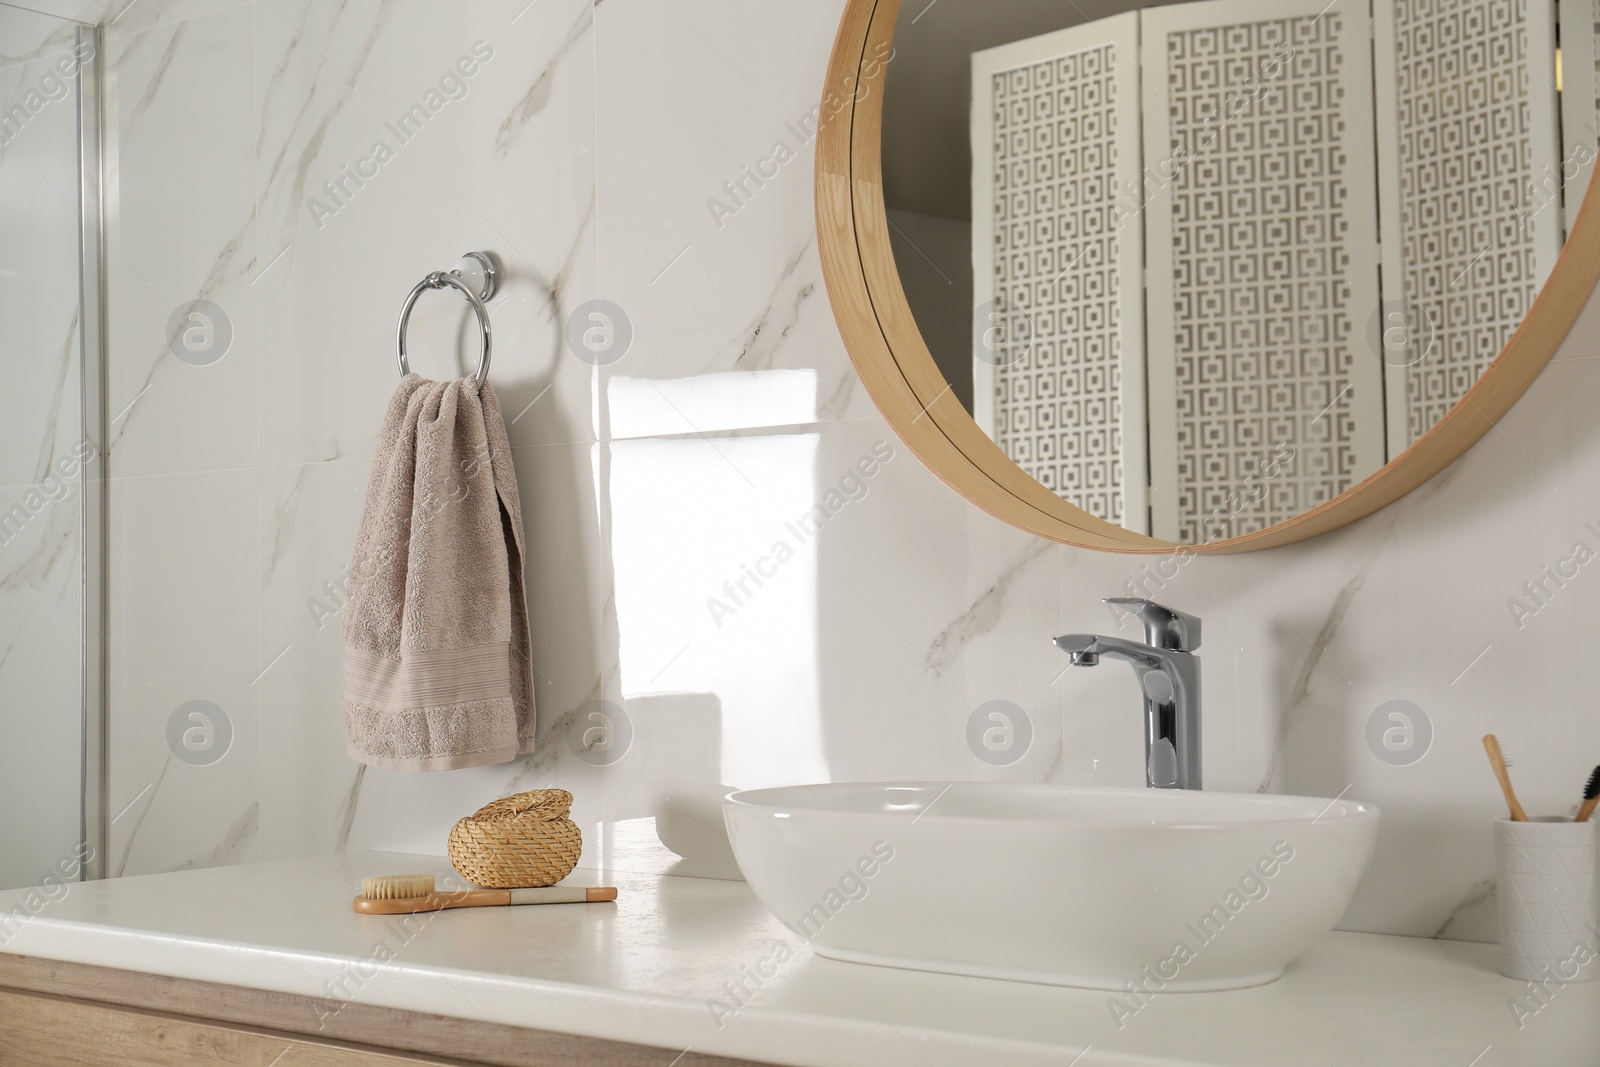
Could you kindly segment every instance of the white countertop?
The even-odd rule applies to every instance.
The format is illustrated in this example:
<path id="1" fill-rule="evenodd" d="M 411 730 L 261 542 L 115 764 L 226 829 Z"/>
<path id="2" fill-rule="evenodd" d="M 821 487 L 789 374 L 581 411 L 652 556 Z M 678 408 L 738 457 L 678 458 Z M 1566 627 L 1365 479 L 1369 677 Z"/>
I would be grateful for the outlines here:
<path id="1" fill-rule="evenodd" d="M 1523 987 L 1497 974 L 1494 946 L 1336 932 L 1290 968 L 1283 980 L 1252 991 L 1159 995 L 1118 1030 L 1104 993 L 879 968 L 822 960 L 762 908 L 744 883 L 646 873 L 576 871 L 567 883 L 619 885 L 617 903 L 454 910 L 410 921 L 356 915 L 349 905 L 361 876 L 449 869 L 441 858 L 370 853 L 74 884 L 62 899 L 46 903 L 8 939 L 0 926 L 0 951 L 584 1035 L 761 1061 L 818 1067 L 968 1067 L 973 1064 L 1072 1065 L 1440 1065 L 1444 1067 L 1593 1067 L 1600 1062 L 1600 983 L 1561 988 L 1519 1029 L 1508 1003 Z M 742 1008 L 717 1024 L 709 1001 L 731 1002 L 723 984 L 763 969 L 771 973 Z M 28 907 L 26 889 L 0 893 L 0 914 Z"/>

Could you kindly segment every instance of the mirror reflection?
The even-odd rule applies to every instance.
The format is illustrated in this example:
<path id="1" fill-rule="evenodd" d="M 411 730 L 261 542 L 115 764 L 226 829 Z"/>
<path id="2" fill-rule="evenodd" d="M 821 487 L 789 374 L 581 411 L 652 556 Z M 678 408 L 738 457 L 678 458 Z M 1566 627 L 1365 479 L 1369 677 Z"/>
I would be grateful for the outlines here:
<path id="1" fill-rule="evenodd" d="M 938 0 L 901 9 L 886 81 L 882 143 L 885 202 L 902 289 L 935 360 L 976 422 L 1022 469 L 1073 505 L 1132 530 L 1191 544 L 1259 531 L 1323 504 L 1384 467 L 1461 401 L 1523 320 L 1555 261 L 1587 185 L 1596 145 L 1595 16 L 1586 6 L 1563 31 L 1555 0 L 1213 0 L 1182 3 Z"/>

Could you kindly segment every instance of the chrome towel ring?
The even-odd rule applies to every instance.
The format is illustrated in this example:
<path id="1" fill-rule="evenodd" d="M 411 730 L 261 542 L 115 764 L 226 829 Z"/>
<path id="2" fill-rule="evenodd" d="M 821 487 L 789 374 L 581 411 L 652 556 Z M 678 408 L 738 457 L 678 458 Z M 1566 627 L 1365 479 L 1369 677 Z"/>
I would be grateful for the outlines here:
<path id="1" fill-rule="evenodd" d="M 397 334 L 398 365 L 402 378 L 409 373 L 406 345 L 406 331 L 410 315 L 419 296 L 427 289 L 454 288 L 463 294 L 473 307 L 480 328 L 481 348 L 475 381 L 480 388 L 486 380 L 491 360 L 491 324 L 485 302 L 492 297 L 496 289 L 497 271 L 491 256 L 487 252 L 475 251 L 467 253 L 449 272 L 432 272 L 414 287 L 405 299 L 399 319 Z"/>

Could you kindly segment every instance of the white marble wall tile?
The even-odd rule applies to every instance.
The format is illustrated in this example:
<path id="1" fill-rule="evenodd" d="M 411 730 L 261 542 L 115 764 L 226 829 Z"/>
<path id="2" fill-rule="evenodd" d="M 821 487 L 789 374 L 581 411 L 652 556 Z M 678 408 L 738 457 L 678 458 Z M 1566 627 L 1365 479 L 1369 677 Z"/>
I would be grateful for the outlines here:
<path id="1" fill-rule="evenodd" d="M 618 700 L 618 645 L 613 561 L 603 539 L 610 519 L 605 501 L 605 446 L 596 443 L 516 448 L 514 452 L 529 552 L 525 573 L 533 650 L 535 696 L 539 707 L 539 733 L 546 747 L 531 762 L 543 774 L 549 774 L 560 761 L 566 726 L 583 703 L 603 699 Z"/>
<path id="2" fill-rule="evenodd" d="M 385 399 L 397 380 L 393 330 L 407 292 L 429 272 L 448 269 L 469 249 L 491 250 L 503 263 L 499 291 L 492 302 L 495 345 L 492 379 L 502 399 L 514 444 L 594 439 L 590 365 L 571 358 L 563 335 L 566 312 L 592 295 L 594 211 L 592 171 L 593 75 L 588 4 L 563 0 L 527 7 L 506 3 L 454 7 L 390 4 L 257 6 L 255 63 L 264 74 L 258 85 L 258 170 L 262 247 L 264 454 L 270 464 L 369 456 Z M 448 378 L 472 369 L 479 343 L 466 300 L 449 291 L 422 295 L 408 331 L 412 367 L 425 375 Z M 425 119 L 401 123 L 414 106 Z"/>
<path id="3" fill-rule="evenodd" d="M 368 474 L 365 462 L 351 461 L 263 469 L 260 477 L 257 503 L 260 630 L 257 657 L 265 671 L 256 682 L 260 712 L 256 786 L 270 802 L 262 816 L 260 849 L 263 859 L 343 852 L 353 816 L 358 767 L 345 754 L 339 699 L 342 676 L 341 626 L 353 543 Z"/>
<path id="4" fill-rule="evenodd" d="M 109 443 L 118 476 L 249 467 L 256 465 L 255 306 L 254 162 L 250 124 L 252 89 L 252 13 L 246 6 L 114 38 L 106 43 L 107 221 L 108 325 L 111 349 L 106 402 L 111 421 Z M 185 314 L 196 301 L 204 301 L 195 320 Z"/>
<path id="5" fill-rule="evenodd" d="M 1533 600 L 1523 588 L 1583 543 L 1600 552 L 1600 537 L 1584 525 L 1595 521 L 1594 472 L 1600 451 L 1584 416 L 1600 386 L 1600 369 L 1591 358 L 1555 362 L 1501 424 L 1440 480 L 1394 507 L 1395 527 L 1381 547 L 1371 589 L 1354 599 L 1331 654 L 1351 663 L 1353 701 L 1344 710 L 1344 744 L 1357 791 L 1385 806 L 1386 822 L 1375 864 L 1351 919 L 1366 928 L 1484 940 L 1495 938 L 1489 818 L 1504 814 L 1479 741 L 1488 732 L 1499 734 L 1516 763 L 1513 775 L 1530 812 L 1570 813 L 1600 752 L 1600 736 L 1584 671 L 1583 625 L 1599 593 L 1583 567 Z M 1391 699 L 1411 700 L 1426 711 L 1434 728 L 1433 751 L 1413 766 L 1392 769 L 1373 759 L 1359 732 L 1374 708 Z M 1599 309 L 1592 300 L 1562 352 L 1579 357 Z M 1514 597 L 1537 611 L 1517 617 L 1510 604 Z M 1309 743 L 1298 756 L 1307 765 L 1316 758 Z"/>
<path id="6" fill-rule="evenodd" d="M 85 21 L 102 22 L 107 39 L 138 33 L 230 9 L 250 6 L 250 0 L 69 0 L 89 9 L 77 17 Z"/>
<path id="7" fill-rule="evenodd" d="M 551 639 L 565 630 L 564 646 L 597 634 L 600 656 L 586 660 L 593 684 L 578 704 L 541 705 L 547 747 L 535 764 L 549 761 L 555 781 L 578 796 L 575 814 L 606 864 L 632 864 L 628 834 L 612 833 L 614 823 L 706 811 L 719 785 L 750 786 L 849 776 L 851 770 L 875 765 L 881 773 L 919 776 L 948 761 L 943 752 L 960 743 L 906 726 L 942 718 L 941 709 L 958 704 L 953 683 L 938 679 L 925 660 L 935 612 L 892 621 L 865 609 L 850 584 L 869 585 L 877 570 L 870 565 L 834 574 L 829 558 L 883 529 L 872 522 L 873 508 L 920 506 L 958 521 L 956 503 L 872 421 L 712 437 L 696 435 L 621 441 L 596 447 L 595 460 L 603 502 L 598 537 L 579 536 L 600 559 L 586 606 L 568 577 L 565 597 L 550 601 L 538 559 L 530 581 L 536 656 L 555 679 L 574 662 L 570 654 L 552 655 Z M 819 530 L 801 526 L 808 511 L 832 491 L 880 441 L 891 457 L 849 488 L 854 495 Z M 624 718 L 628 747 L 603 763 L 582 744 L 596 712 Z M 555 559 L 570 558 L 569 540 L 546 519 L 530 524 L 530 537 Z M 846 649 L 881 665 L 873 678 L 828 669 Z M 946 543 L 936 540 L 918 558 L 946 553 Z M 706 858 L 718 860 L 717 845 L 708 839 Z M 704 832 L 716 836 L 714 806 Z M 599 599 L 614 580 L 615 602 Z"/>
<path id="8" fill-rule="evenodd" d="M 246 470 L 113 480 L 110 487 L 109 682 L 111 695 L 108 806 L 111 817 L 108 873 L 121 875 L 254 860 L 261 823 L 272 808 L 256 787 L 258 675 L 269 665 L 258 657 L 258 531 L 255 520 L 258 473 Z M 220 709 L 208 714 L 217 730 L 171 743 L 168 727 L 177 708 L 200 699 Z M 206 725 L 183 715 L 183 730 Z M 224 748 L 222 722 L 232 738 Z"/>
<path id="9" fill-rule="evenodd" d="M 1060 758 L 1061 704 L 1051 683 L 1056 670 L 1046 643 L 1056 623 L 1056 551 L 978 515 L 921 466 L 880 420 L 827 427 L 828 456 L 819 466 L 819 487 L 835 488 L 859 458 L 885 446 L 894 449 L 859 504 L 852 503 L 819 535 L 822 703 L 829 734 L 830 776 L 837 779 L 883 777 L 1045 779 Z M 1021 733 L 992 736 L 994 763 L 984 762 L 969 743 L 968 722 L 980 706 L 999 699 L 1017 706 L 1003 711 Z M 990 710 L 984 730 L 1006 724 L 989 718 Z"/>
<path id="10" fill-rule="evenodd" d="M 1046 636 L 1055 620 L 1054 552 L 1009 537 L 1016 556 L 983 563 L 964 584 L 934 578 L 966 565 L 965 506 L 918 465 L 878 420 L 821 424 L 791 432 L 617 442 L 612 450 L 610 556 L 616 570 L 620 687 L 641 741 L 606 775 L 587 775 L 607 791 L 617 819 L 646 815 L 687 778 L 745 788 L 801 780 L 873 777 L 1045 777 L 1059 758 L 1059 708 L 1048 672 L 1013 670 L 1004 653 L 984 653 L 986 643 L 1007 640 L 995 624 L 1003 615 Z M 965 729 L 972 710 L 989 699 L 1012 699 L 1029 717 L 1034 737 L 1004 765 L 982 762 L 969 748 Z M 558 746 L 562 776 L 582 769 Z M 807 517 L 818 504 L 831 510 L 823 524 Z M 670 726 L 652 733 L 645 713 Z M 1052 664 L 1023 653 L 1036 669 Z"/>
<path id="11" fill-rule="evenodd" d="M 816 372 L 815 419 L 870 417 L 875 413 L 849 363 L 834 326 L 817 257 L 812 212 L 815 112 L 838 4 L 780 3 L 751 8 L 700 1 L 668 5 L 624 0 L 596 7 L 599 150 L 595 178 L 604 222 L 600 239 L 602 296 L 622 307 L 633 323 L 636 349 L 615 370 L 636 377 L 680 380 L 715 372 L 806 369 Z M 669 68 L 662 65 L 664 50 L 674 58 Z"/>

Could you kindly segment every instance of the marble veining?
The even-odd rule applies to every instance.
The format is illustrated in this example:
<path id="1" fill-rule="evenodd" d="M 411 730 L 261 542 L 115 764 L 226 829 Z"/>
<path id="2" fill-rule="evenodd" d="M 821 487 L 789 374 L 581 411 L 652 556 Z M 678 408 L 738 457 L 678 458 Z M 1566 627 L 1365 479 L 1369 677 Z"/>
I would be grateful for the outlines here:
<path id="1" fill-rule="evenodd" d="M 260 813 L 260 803 L 252 803 L 224 833 L 221 840 L 213 847 L 182 862 L 175 870 L 200 869 L 249 862 L 253 855 L 250 845 L 259 833 Z"/>
<path id="2" fill-rule="evenodd" d="M 1498 903 L 1496 881 L 1493 877 L 1477 881 L 1469 890 L 1464 898 L 1432 935 L 1435 938 L 1451 938 L 1453 934 L 1452 928 L 1470 911 L 1486 907 L 1493 908 Z"/>
<path id="3" fill-rule="evenodd" d="M 152 107 L 166 80 L 167 73 L 183 42 L 186 24 L 178 23 L 166 37 L 153 72 L 143 86 L 141 92 L 124 112 L 119 107 L 120 131 L 125 136 L 136 129 L 142 116 Z M 133 38 L 126 45 L 125 56 L 133 54 L 143 45 L 160 40 L 154 32 Z"/>
<path id="4" fill-rule="evenodd" d="M 376 11 L 361 13 L 366 23 L 365 35 L 351 57 L 340 56 L 349 65 L 349 72 L 334 63 L 306 32 L 305 26 L 296 24 L 273 3 L 263 12 L 260 4 L 252 5 L 260 29 L 260 19 L 274 18 L 293 32 L 282 43 L 277 60 L 267 59 L 271 73 L 259 87 L 263 119 L 259 125 L 256 157 L 271 160 L 262 177 L 264 187 L 288 186 L 282 198 L 283 224 L 298 215 L 306 195 L 309 170 L 318 158 L 329 128 L 355 92 L 355 82 L 371 57 L 380 34 L 388 24 L 396 0 L 380 0 Z M 282 141 L 274 150 L 266 139 L 274 124 L 266 119 L 276 114 L 275 98 L 298 87 L 299 104 L 284 102 L 294 110 L 286 128 L 297 133 L 296 139 Z M 344 2 L 332 5 L 309 3 L 305 11 L 330 11 L 317 33 L 328 47 L 350 5 Z M 316 71 L 310 79 L 290 70 L 303 57 Z M 332 70 L 338 79 L 321 77 L 324 66 Z M 298 131 L 309 124 L 311 128 L 302 136 Z M 300 150 L 290 157 L 297 140 Z M 306 121 L 315 113 L 314 125 Z"/>
<path id="5" fill-rule="evenodd" d="M 532 271 L 545 299 L 543 306 L 553 319 L 561 320 L 565 292 L 574 274 L 579 268 L 586 243 L 593 240 L 598 217 L 598 201 L 594 191 L 590 190 L 580 219 L 554 273 L 547 279 L 533 262 L 525 260 L 525 266 Z M 570 364 L 563 360 L 560 373 L 570 373 Z M 551 356 L 560 360 L 562 354 L 558 346 Z M 565 339 L 554 339 L 555 346 L 563 344 Z"/>
<path id="6" fill-rule="evenodd" d="M 270 583 L 296 532 L 298 521 L 303 513 L 301 506 L 305 498 L 310 469 L 304 466 L 289 471 L 291 480 L 281 496 L 273 501 L 268 521 L 263 532 L 263 586 Z"/>
<path id="7" fill-rule="evenodd" d="M 550 60 L 541 70 L 522 98 L 518 100 L 500 126 L 495 138 L 495 148 L 497 156 L 504 158 L 517 138 L 528 126 L 532 118 L 542 112 L 550 102 L 554 77 L 560 64 L 577 43 L 589 35 L 594 25 L 594 7 L 585 3 L 579 10 L 575 19 Z"/>
<path id="8" fill-rule="evenodd" d="M 80 313 L 75 307 L 63 340 L 51 361 L 50 395 L 46 408 L 47 414 L 34 471 L 34 484 L 42 483 L 49 475 L 52 465 L 61 452 L 62 438 L 66 420 L 77 424 L 76 416 L 63 421 L 64 405 L 77 402 L 79 397 L 69 396 L 68 385 L 76 385 L 78 378 L 77 359 L 80 353 L 79 332 Z"/>
<path id="9" fill-rule="evenodd" d="M 937 634 L 923 655 L 932 666 L 942 666 L 960 654 L 967 644 L 980 635 L 991 633 L 1003 622 L 1007 605 L 1007 594 L 1029 566 L 1051 552 L 1051 542 L 1036 540 L 1028 544 L 1021 557 L 1005 569 L 983 593 L 979 595 L 961 615 Z"/>
<path id="10" fill-rule="evenodd" d="M 52 505 L 34 521 L 34 529 L 17 536 L 16 540 L 33 543 L 22 548 L 13 547 L 15 542 L 8 542 L 0 559 L 0 594 L 22 599 L 33 599 L 43 605 L 51 605 L 64 594 L 58 584 L 74 577 L 73 568 L 81 559 L 81 546 L 77 527 L 81 516 L 75 500 L 70 506 L 60 502 Z M 0 499 L 8 508 L 17 497 L 13 492 L 0 492 Z M 55 590 L 50 594 L 40 594 L 41 586 Z"/>
<path id="11" fill-rule="evenodd" d="M 159 770 L 148 788 L 148 792 L 141 790 L 130 803 L 138 804 L 142 800 L 138 813 L 130 826 L 123 833 L 120 855 L 111 871 L 112 877 L 120 877 L 129 872 L 128 865 L 144 823 L 153 810 L 161 788 L 173 760 L 170 754 L 162 762 Z M 129 812 L 125 806 L 116 816 L 112 823 L 112 827 Z"/>
<path id="12" fill-rule="evenodd" d="M 161 346 L 149 359 L 147 371 L 143 379 L 137 381 L 133 399 L 122 409 L 121 416 L 113 426 L 110 435 L 109 446 L 114 452 L 139 421 L 139 417 L 145 409 L 140 402 L 156 384 L 163 369 L 170 371 L 177 358 L 171 354 L 169 346 L 164 338 Z M 228 278 L 230 264 L 241 252 L 242 234 L 228 241 L 210 266 L 199 288 L 197 299 L 206 300 L 217 295 Z M 254 262 L 253 257 L 232 269 L 247 272 Z"/>
<path id="13" fill-rule="evenodd" d="M 1314 682 L 1320 669 L 1325 668 L 1339 674 L 1344 684 L 1349 685 L 1349 681 L 1328 656 L 1328 650 L 1353 603 L 1370 576 L 1375 558 L 1383 543 L 1382 536 L 1372 538 L 1372 545 L 1354 574 L 1341 585 L 1323 623 L 1314 637 L 1307 637 L 1308 649 L 1291 687 L 1278 726 L 1273 748 L 1272 762 L 1256 792 L 1269 793 L 1286 738 L 1292 733 L 1299 717 L 1311 696 Z"/>
<path id="14" fill-rule="evenodd" d="M 739 342 L 739 351 L 733 362 L 735 366 L 747 369 L 766 369 L 772 367 L 778 353 L 797 323 L 803 304 L 817 289 L 817 282 L 797 276 L 801 266 L 814 262 L 813 249 L 815 241 L 811 240 L 788 259 L 774 284 L 769 301 L 752 324 L 748 326 Z"/>
<path id="15" fill-rule="evenodd" d="M 343 853 L 347 851 L 351 832 L 357 813 L 362 782 L 367 769 L 365 764 L 357 764 L 350 789 L 340 808 L 339 829 L 334 844 L 334 853 Z"/>

